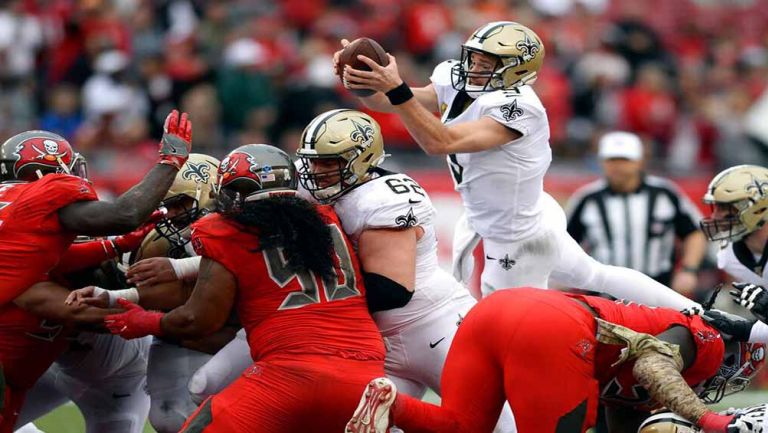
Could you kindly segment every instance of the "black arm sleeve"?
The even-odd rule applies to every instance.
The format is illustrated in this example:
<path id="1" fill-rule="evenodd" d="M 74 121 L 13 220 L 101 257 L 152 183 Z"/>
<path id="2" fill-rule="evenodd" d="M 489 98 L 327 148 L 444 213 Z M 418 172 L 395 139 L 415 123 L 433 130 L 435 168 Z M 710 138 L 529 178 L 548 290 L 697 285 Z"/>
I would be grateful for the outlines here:
<path id="1" fill-rule="evenodd" d="M 382 275 L 375 273 L 364 273 L 364 280 L 366 291 L 366 297 L 368 308 L 371 313 L 404 307 L 409 302 L 413 295 L 413 292 L 396 282 Z"/>

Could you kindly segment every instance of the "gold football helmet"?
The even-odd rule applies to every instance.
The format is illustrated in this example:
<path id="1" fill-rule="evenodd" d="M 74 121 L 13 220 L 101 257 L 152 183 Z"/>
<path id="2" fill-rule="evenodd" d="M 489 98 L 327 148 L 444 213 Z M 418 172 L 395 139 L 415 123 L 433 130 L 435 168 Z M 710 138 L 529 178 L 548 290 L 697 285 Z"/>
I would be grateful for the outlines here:
<path id="1" fill-rule="evenodd" d="M 185 164 L 181 168 L 161 204 L 170 211 L 169 215 L 161 220 L 156 225 L 156 232 L 163 238 L 167 239 L 171 245 L 177 248 L 183 248 L 189 241 L 188 233 L 190 224 L 213 209 L 214 205 L 211 195 L 219 165 L 218 159 L 204 154 L 192 153 Z"/>
<path id="2" fill-rule="evenodd" d="M 724 170 L 712 179 L 702 201 L 712 206 L 712 215 L 700 222 L 701 229 L 710 240 L 737 241 L 763 226 L 768 216 L 768 168 L 752 165 L 740 165 Z"/>
<path id="3" fill-rule="evenodd" d="M 311 121 L 302 134 L 300 148 L 296 151 L 299 159 L 298 171 L 301 184 L 315 199 L 325 203 L 333 201 L 355 186 L 365 181 L 371 171 L 385 159 L 382 134 L 378 123 L 367 114 L 352 109 L 337 109 L 321 114 Z"/>
<path id="4" fill-rule="evenodd" d="M 539 37 L 530 29 L 518 23 L 509 21 L 490 22 L 477 29 L 462 46 L 461 61 L 451 69 L 452 83 L 454 89 L 467 92 L 471 96 L 482 92 L 513 88 L 533 82 L 542 66 L 545 53 L 544 45 Z M 498 60 L 494 70 L 489 72 L 470 72 L 471 53 L 481 53 L 493 56 Z M 484 86 L 472 85 L 468 82 L 472 78 L 487 78 Z"/>
<path id="5" fill-rule="evenodd" d="M 651 416 L 644 421 L 639 428 L 638 433 L 700 433 L 701 431 L 695 424 L 671 412 L 665 412 L 657 414 Z"/>

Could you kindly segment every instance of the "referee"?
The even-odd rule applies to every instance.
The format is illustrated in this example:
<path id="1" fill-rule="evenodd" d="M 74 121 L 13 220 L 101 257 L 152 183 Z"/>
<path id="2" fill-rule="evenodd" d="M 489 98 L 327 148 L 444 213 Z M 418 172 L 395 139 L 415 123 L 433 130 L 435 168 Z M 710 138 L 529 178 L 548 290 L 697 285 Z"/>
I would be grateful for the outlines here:
<path id="1" fill-rule="evenodd" d="M 706 249 L 706 238 L 699 229 L 700 213 L 687 197 L 670 180 L 648 175 L 643 172 L 643 145 L 638 136 L 627 132 L 609 132 L 600 139 L 598 154 L 605 177 L 580 188 L 568 202 L 568 232 L 578 242 L 597 260 L 606 264 L 629 267 L 644 273 L 684 295 L 692 296 L 697 284 L 697 273 Z M 675 271 L 675 240 L 680 239 L 682 244 L 679 270 Z"/>

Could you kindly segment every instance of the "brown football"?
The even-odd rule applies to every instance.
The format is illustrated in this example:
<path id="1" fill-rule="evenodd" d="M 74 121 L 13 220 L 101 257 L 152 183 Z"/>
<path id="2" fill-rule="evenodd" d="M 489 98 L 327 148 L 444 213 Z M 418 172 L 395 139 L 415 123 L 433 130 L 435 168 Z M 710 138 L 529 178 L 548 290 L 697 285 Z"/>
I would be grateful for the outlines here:
<path id="1" fill-rule="evenodd" d="M 353 41 L 344 48 L 339 57 L 338 65 L 340 73 L 347 64 L 353 69 L 369 71 L 372 70 L 365 63 L 357 59 L 357 55 L 363 55 L 371 59 L 380 65 L 384 66 L 388 65 L 389 60 L 384 49 L 375 41 L 369 38 L 362 37 Z M 358 96 L 372 96 L 376 91 L 364 89 L 347 89 Z M 343 74 L 339 73 L 339 75 L 343 81 Z"/>

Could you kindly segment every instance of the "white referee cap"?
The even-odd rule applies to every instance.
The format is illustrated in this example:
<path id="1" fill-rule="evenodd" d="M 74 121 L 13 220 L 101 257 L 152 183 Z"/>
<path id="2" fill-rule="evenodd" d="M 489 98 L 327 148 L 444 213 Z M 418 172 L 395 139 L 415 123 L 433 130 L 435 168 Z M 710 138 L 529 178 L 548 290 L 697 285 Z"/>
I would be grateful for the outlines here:
<path id="1" fill-rule="evenodd" d="M 626 159 L 636 161 L 643 159 L 643 145 L 641 140 L 636 134 L 620 131 L 616 131 L 607 133 L 600 138 L 598 146 L 598 157 L 602 160 L 618 158 Z"/>

